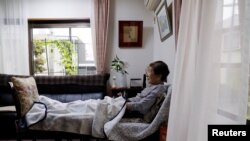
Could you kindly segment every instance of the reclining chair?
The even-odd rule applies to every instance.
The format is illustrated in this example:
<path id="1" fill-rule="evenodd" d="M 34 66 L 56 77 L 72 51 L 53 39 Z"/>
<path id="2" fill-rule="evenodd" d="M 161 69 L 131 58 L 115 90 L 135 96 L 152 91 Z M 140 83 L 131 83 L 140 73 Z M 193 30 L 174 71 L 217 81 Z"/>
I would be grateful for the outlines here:
<path id="1" fill-rule="evenodd" d="M 172 90 L 170 85 L 167 85 L 167 91 L 165 94 L 165 98 L 161 105 L 159 110 L 152 122 L 148 123 L 142 122 L 136 122 L 136 123 L 132 121 L 123 121 L 121 120 L 112 130 L 112 134 L 111 132 L 108 136 L 107 134 L 108 138 L 109 139 L 113 140 L 126 141 L 147 140 L 153 140 L 149 138 L 149 137 L 158 131 L 162 125 L 167 125 L 169 112 L 171 96 L 171 92 Z"/>

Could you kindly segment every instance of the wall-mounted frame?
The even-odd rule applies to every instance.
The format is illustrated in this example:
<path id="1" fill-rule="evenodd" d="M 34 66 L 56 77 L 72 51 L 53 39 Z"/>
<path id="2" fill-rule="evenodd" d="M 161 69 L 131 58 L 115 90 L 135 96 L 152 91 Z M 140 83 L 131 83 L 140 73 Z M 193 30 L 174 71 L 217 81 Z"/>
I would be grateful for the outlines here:
<path id="1" fill-rule="evenodd" d="M 157 12 L 156 11 L 156 15 L 158 26 L 159 32 L 161 41 L 164 41 L 165 40 L 172 35 L 171 20 L 169 16 L 167 5 L 167 2 L 164 0 L 164 1 Z"/>
<path id="2" fill-rule="evenodd" d="M 119 21 L 119 47 L 121 48 L 125 48 L 142 47 L 143 29 L 143 21 Z"/>

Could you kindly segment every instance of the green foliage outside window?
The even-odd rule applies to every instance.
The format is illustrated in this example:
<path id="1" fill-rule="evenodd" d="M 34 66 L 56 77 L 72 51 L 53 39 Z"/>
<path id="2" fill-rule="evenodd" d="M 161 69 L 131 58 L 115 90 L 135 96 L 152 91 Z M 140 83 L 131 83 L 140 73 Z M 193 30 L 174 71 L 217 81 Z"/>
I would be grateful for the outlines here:
<path id="1" fill-rule="evenodd" d="M 44 65 L 45 61 L 46 61 L 44 56 L 41 55 L 43 54 L 45 50 L 44 46 L 44 42 L 40 40 L 36 40 L 33 42 L 34 46 L 34 53 L 35 57 L 34 62 L 35 65 L 34 70 L 35 73 L 39 73 L 45 71 L 46 69 L 45 70 Z"/>
<path id="2" fill-rule="evenodd" d="M 35 61 L 34 59 L 35 65 L 35 73 L 40 73 L 47 69 L 44 68 L 45 58 L 45 57 L 41 55 L 45 52 L 45 48 L 46 46 L 55 47 L 58 49 L 62 60 L 61 60 L 66 72 L 66 75 L 73 75 L 77 73 L 77 69 L 75 63 L 73 59 L 73 56 L 76 56 L 76 52 L 74 50 L 74 45 L 71 41 L 63 40 L 56 40 L 53 39 L 49 40 L 45 40 L 47 41 L 41 40 L 35 40 L 33 41 L 34 47 Z"/>

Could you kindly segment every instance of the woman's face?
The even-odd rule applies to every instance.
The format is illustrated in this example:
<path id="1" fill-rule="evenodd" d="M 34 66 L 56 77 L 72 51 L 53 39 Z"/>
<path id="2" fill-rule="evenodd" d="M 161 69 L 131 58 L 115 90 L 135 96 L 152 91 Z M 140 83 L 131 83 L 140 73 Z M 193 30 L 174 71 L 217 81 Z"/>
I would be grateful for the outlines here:
<path id="1" fill-rule="evenodd" d="M 153 70 L 152 67 L 149 66 L 146 71 L 146 75 L 148 83 L 151 84 L 155 85 L 158 84 L 162 83 L 161 79 L 161 75 L 156 75 Z"/>

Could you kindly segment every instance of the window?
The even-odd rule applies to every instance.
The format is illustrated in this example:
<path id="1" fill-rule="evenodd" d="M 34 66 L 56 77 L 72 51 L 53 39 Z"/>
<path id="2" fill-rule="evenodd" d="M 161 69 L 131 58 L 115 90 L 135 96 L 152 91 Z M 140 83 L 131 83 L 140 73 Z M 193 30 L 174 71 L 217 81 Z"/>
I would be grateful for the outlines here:
<path id="1" fill-rule="evenodd" d="M 240 24 L 239 19 L 239 15 L 238 0 L 223 0 L 222 17 L 222 23 L 221 27 L 222 31 L 222 42 L 221 47 L 222 45 L 221 62 L 221 84 L 223 85 L 227 85 L 228 81 L 226 80 L 229 75 L 231 77 L 236 76 L 240 76 L 236 74 L 240 72 L 238 72 L 237 68 L 239 68 L 242 62 L 242 50 L 240 41 L 241 39 L 239 24 Z M 232 71 L 225 71 L 225 69 L 228 70 L 230 69 Z M 232 74 L 226 74 L 230 72 Z M 236 80 L 234 83 L 238 83 Z"/>
<path id="2" fill-rule="evenodd" d="M 239 113 L 241 98 L 239 95 L 244 94 L 244 89 L 241 89 L 244 75 L 244 71 L 247 71 L 246 63 L 244 62 L 245 58 L 244 54 L 247 50 L 246 45 L 244 45 L 244 37 L 241 30 L 242 24 L 242 19 L 238 18 L 240 17 L 239 0 L 221 0 L 222 7 L 220 16 L 221 22 L 217 22 L 221 25 L 222 34 L 221 35 L 222 38 L 220 59 L 221 61 L 220 76 L 221 80 L 220 83 L 221 85 L 219 99 L 219 113 L 228 117 L 233 120 L 237 119 L 242 117 L 238 117 Z"/>
<path id="3" fill-rule="evenodd" d="M 90 24 L 90 20 L 28 20 L 29 27 L 30 59 L 30 72 L 35 75 L 78 75 L 93 74 L 96 72 L 96 68 L 94 60 L 91 31 Z"/>

